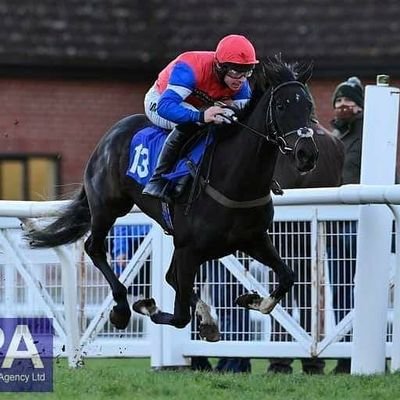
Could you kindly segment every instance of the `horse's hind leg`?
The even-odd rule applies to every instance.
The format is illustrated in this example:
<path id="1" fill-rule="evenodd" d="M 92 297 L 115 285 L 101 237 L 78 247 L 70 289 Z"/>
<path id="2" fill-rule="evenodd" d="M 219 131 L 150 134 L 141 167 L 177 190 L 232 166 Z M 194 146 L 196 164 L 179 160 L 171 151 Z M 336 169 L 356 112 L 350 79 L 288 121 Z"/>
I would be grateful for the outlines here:
<path id="1" fill-rule="evenodd" d="M 125 329 L 129 322 L 131 314 L 130 308 L 127 299 L 127 289 L 118 279 L 108 262 L 106 253 L 105 242 L 106 237 L 116 218 L 109 215 L 105 209 L 104 212 L 94 213 L 92 211 L 92 221 L 91 234 L 85 242 L 85 250 L 95 265 L 105 277 L 111 288 L 114 301 L 117 303 L 113 308 L 110 314 L 110 320 L 117 329 Z"/>
<path id="2" fill-rule="evenodd" d="M 256 294 L 252 293 L 239 296 L 236 302 L 239 305 L 248 308 L 258 310 L 266 314 L 271 312 L 275 306 L 291 288 L 295 281 L 295 273 L 288 265 L 284 263 L 273 245 L 269 235 L 266 235 L 246 246 L 241 249 L 251 257 L 265 265 L 267 265 L 277 274 L 279 283 L 276 289 L 272 292 L 268 298 L 263 298 Z"/>

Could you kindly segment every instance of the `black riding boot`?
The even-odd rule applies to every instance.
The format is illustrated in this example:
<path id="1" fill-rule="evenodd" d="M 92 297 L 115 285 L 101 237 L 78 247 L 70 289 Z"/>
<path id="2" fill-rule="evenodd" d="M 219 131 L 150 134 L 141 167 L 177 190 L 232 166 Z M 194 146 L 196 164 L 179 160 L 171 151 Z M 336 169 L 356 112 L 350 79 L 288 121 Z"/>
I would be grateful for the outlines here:
<path id="1" fill-rule="evenodd" d="M 168 181 L 161 176 L 169 172 L 178 160 L 181 149 L 188 139 L 192 134 L 192 131 L 188 130 L 182 131 L 175 127 L 169 134 L 164 144 L 158 159 L 157 166 L 151 178 L 143 190 L 142 194 L 161 199 L 163 201 L 170 202 L 171 200 L 167 191 Z"/>

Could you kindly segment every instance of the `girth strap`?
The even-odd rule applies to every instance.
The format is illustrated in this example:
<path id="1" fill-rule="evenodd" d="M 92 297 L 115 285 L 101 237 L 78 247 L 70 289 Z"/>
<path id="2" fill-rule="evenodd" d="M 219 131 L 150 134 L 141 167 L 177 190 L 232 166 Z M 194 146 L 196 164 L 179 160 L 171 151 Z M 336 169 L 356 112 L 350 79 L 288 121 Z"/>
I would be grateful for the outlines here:
<path id="1" fill-rule="evenodd" d="M 230 199 L 211 186 L 208 182 L 207 184 L 205 180 L 202 176 L 200 179 L 205 191 L 211 198 L 220 204 L 228 208 L 251 208 L 256 207 L 263 206 L 269 203 L 272 199 L 271 195 L 270 193 L 264 197 L 252 200 L 246 201 L 237 201 Z"/>

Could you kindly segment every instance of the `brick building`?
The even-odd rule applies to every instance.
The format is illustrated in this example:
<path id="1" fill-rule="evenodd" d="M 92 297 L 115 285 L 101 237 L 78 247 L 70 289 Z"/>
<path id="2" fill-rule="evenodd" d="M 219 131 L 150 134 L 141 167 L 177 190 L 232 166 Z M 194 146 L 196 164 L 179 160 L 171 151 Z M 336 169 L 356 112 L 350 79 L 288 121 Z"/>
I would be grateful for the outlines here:
<path id="1" fill-rule="evenodd" d="M 69 193 L 79 185 L 87 159 L 99 139 L 111 124 L 126 115 L 143 111 L 143 95 L 161 67 L 182 51 L 213 49 L 220 38 L 229 33 L 243 33 L 254 42 L 261 59 L 281 52 L 287 61 L 314 61 L 315 67 L 311 87 L 316 101 L 319 118 L 328 127 L 331 116 L 331 94 L 337 83 L 350 76 L 357 75 L 366 83 L 372 83 L 378 73 L 391 74 L 393 85 L 400 85 L 400 3 L 396 0 L 348 0 L 340 2 L 325 0 L 247 0 L 216 1 L 106 0 L 0 0 L 0 105 L 0 199 L 52 199 Z"/>

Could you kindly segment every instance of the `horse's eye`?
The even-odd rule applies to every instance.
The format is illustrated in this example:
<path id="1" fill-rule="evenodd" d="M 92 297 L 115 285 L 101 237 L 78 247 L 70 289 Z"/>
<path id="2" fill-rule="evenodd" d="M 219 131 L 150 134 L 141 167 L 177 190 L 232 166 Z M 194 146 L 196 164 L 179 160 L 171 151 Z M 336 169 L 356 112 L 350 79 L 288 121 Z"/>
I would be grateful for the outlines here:
<path id="1" fill-rule="evenodd" d="M 279 102 L 276 103 L 276 108 L 280 111 L 282 111 L 284 108 L 283 104 Z"/>

